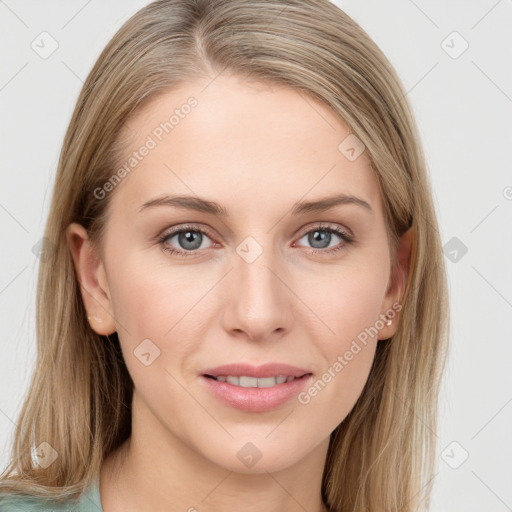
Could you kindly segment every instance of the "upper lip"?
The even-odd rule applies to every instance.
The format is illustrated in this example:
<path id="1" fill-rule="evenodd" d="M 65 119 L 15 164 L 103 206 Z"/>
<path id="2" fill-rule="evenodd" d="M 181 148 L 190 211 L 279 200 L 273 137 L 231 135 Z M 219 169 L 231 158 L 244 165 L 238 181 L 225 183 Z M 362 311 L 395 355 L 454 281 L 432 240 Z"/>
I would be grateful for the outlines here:
<path id="1" fill-rule="evenodd" d="M 280 376 L 279 375 L 298 377 L 301 377 L 307 374 L 312 373 L 309 370 L 281 363 L 267 363 L 259 366 L 255 366 L 245 363 L 236 363 L 232 364 L 228 364 L 205 370 L 201 373 L 204 375 L 209 375 L 214 377 L 223 376 L 247 376 L 259 378 Z"/>

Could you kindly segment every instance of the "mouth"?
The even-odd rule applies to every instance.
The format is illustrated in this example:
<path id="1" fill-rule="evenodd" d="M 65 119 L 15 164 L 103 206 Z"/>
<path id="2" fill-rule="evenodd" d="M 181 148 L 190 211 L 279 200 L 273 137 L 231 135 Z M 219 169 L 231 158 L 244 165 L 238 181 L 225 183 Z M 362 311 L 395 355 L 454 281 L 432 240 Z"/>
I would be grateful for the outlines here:
<path id="1" fill-rule="evenodd" d="M 207 391 L 227 406 L 249 412 L 264 412 L 284 406 L 300 393 L 313 379 L 313 374 L 310 368 L 306 367 L 293 366 L 289 364 L 280 362 L 268 362 L 255 366 L 248 362 L 237 362 L 201 370 L 200 375 L 200 381 Z"/>
<path id="2" fill-rule="evenodd" d="M 251 413 L 262 413 L 286 406 L 304 390 L 313 380 L 313 374 L 309 372 L 301 375 L 280 375 L 260 377 L 256 377 L 249 375 L 220 375 L 202 374 L 200 381 L 205 386 L 205 390 L 222 403 L 228 407 Z"/>

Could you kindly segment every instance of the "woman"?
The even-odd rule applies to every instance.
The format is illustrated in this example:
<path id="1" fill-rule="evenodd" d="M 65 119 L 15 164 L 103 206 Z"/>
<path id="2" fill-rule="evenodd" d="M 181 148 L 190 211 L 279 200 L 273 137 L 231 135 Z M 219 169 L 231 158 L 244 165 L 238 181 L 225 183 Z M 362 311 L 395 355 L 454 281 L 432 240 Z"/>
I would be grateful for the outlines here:
<path id="1" fill-rule="evenodd" d="M 40 267 L 37 316 L 38 364 L 19 420 L 11 460 L 0 482 L 1 510 L 55 509 L 70 510 L 183 510 L 348 511 L 417 510 L 428 506 L 434 468 L 437 398 L 446 350 L 448 326 L 447 286 L 437 221 L 419 137 L 402 85 L 387 59 L 364 31 L 340 9 L 327 1 L 161 0 L 142 8 L 120 29 L 102 53 L 83 86 L 63 144 L 45 235 L 49 257 Z"/>

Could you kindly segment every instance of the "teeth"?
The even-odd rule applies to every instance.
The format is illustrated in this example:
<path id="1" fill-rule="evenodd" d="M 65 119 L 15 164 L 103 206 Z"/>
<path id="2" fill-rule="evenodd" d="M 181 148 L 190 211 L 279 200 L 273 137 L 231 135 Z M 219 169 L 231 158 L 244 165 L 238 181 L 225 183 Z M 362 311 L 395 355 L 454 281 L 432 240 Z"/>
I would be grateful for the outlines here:
<path id="1" fill-rule="evenodd" d="M 290 382 L 296 378 L 292 376 L 288 377 L 281 375 L 275 377 L 271 377 L 259 378 L 247 376 L 219 376 L 214 378 L 221 382 L 225 382 L 242 387 L 254 387 L 263 388 L 270 387 L 287 382 Z"/>
<path id="2" fill-rule="evenodd" d="M 227 376 L 227 382 L 231 384 L 238 385 L 239 385 L 239 378 L 235 376 Z"/>

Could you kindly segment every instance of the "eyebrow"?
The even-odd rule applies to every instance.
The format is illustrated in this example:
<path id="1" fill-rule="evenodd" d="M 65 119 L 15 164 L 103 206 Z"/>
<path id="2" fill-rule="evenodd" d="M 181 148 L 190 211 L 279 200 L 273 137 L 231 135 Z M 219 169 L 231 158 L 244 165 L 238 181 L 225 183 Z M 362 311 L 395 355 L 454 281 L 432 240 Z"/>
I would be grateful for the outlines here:
<path id="1" fill-rule="evenodd" d="M 230 216 L 226 209 L 216 202 L 192 196 L 170 196 L 166 195 L 149 200 L 139 208 L 139 213 L 149 208 L 160 206 L 167 206 L 183 208 L 223 217 Z M 371 213 L 373 212 L 370 204 L 362 199 L 352 195 L 343 193 L 313 201 L 301 201 L 296 203 L 292 209 L 292 215 L 296 216 L 302 214 L 313 212 L 321 212 L 326 211 L 338 205 L 354 204 L 362 207 Z"/>

